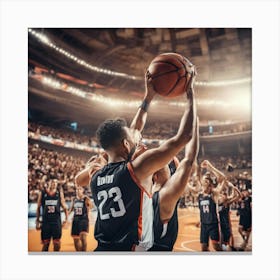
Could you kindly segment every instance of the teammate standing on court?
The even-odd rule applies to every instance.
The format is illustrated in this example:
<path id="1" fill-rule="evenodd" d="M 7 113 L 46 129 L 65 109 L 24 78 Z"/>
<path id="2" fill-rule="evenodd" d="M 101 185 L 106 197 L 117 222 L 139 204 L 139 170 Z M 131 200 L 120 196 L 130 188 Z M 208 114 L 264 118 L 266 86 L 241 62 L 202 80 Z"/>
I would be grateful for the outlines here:
<path id="1" fill-rule="evenodd" d="M 229 250 L 235 251 L 234 244 L 234 238 L 233 238 L 231 222 L 230 215 L 230 206 L 232 203 L 237 201 L 241 196 L 241 194 L 237 187 L 236 187 L 231 183 L 227 181 L 226 180 L 227 188 L 227 189 L 223 191 L 220 195 L 218 199 L 218 207 L 220 223 L 221 230 L 222 236 L 221 242 L 222 244 L 222 249 L 225 251 L 231 251 Z M 227 191 L 228 193 L 228 187 L 231 187 L 232 191 L 232 195 L 228 197 Z"/>
<path id="2" fill-rule="evenodd" d="M 239 251 L 243 251 L 245 250 L 248 243 L 251 232 L 252 222 L 252 199 L 247 189 L 245 189 L 241 191 L 241 198 L 239 202 L 238 203 L 239 207 L 237 212 L 240 217 L 238 230 L 240 234 L 243 239 L 243 242 L 240 247 Z"/>
<path id="3" fill-rule="evenodd" d="M 58 189 L 58 185 L 57 180 L 50 180 L 47 189 L 41 191 L 39 195 L 37 204 L 36 221 L 36 230 L 41 229 L 41 239 L 43 246 L 41 251 L 48 251 L 51 239 L 53 239 L 53 248 L 55 252 L 60 250 L 61 243 L 60 241 L 62 233 L 62 228 L 60 208 L 62 207 L 65 213 L 65 220 L 63 224 L 67 221 L 68 217 L 67 205 L 66 205 L 62 188 Z M 40 226 L 40 214 L 41 206 L 43 211 L 42 218 L 42 223 Z"/>
<path id="4" fill-rule="evenodd" d="M 177 134 L 158 147 L 145 152 L 134 160 L 130 161 L 131 157 L 136 149 L 136 145 L 139 141 L 139 135 L 144 125 L 144 121 L 148 106 L 156 93 L 152 88 L 150 81 L 146 77 L 146 93 L 143 102 L 136 115 L 131 127 L 127 127 L 126 123 L 123 119 L 108 120 L 101 124 L 97 131 L 97 138 L 102 147 L 108 155 L 108 164 L 92 176 L 90 184 L 93 196 L 94 202 L 98 209 L 98 213 L 95 228 L 95 237 L 98 242 L 97 251 L 128 251 L 133 249 L 137 244 L 144 248 L 149 249 L 153 244 L 152 211 L 151 189 L 152 191 L 152 174 L 164 166 L 191 140 L 192 136 L 194 119 L 196 119 L 193 91 L 188 88 L 186 93 L 187 97 L 186 107 Z M 189 85 L 192 85 L 192 80 L 195 76 L 194 66 L 189 69 L 191 78 Z"/>
<path id="5" fill-rule="evenodd" d="M 198 195 L 198 199 L 200 214 L 200 220 L 201 226 L 200 239 L 201 247 L 202 251 L 209 251 L 209 238 L 211 239 L 213 247 L 217 252 L 222 250 L 220 243 L 220 236 L 219 219 L 217 211 L 217 207 L 218 199 L 220 194 L 223 190 L 225 186 L 225 178 L 224 174 L 214 167 L 208 160 L 204 160 L 201 164 L 201 168 L 206 168 L 207 170 L 206 174 L 202 178 L 201 183 L 203 191 Z M 212 177 L 211 172 L 215 177 L 215 179 Z"/>
<path id="6" fill-rule="evenodd" d="M 93 205 L 89 197 L 85 195 L 84 194 L 84 188 L 80 186 L 76 186 L 76 197 L 73 198 L 71 207 L 69 211 L 69 216 L 72 211 L 74 211 L 74 215 L 72 223 L 71 235 L 73 238 L 76 251 L 86 251 L 87 247 L 87 235 L 89 231 L 89 218 L 90 210 L 92 209 Z"/>

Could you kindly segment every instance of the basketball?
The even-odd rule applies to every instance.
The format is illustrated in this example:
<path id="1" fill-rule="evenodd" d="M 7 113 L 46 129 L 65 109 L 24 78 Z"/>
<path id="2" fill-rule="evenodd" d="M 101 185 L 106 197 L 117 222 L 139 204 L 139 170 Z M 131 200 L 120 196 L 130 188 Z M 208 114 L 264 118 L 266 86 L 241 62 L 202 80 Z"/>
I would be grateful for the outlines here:
<path id="1" fill-rule="evenodd" d="M 148 77 L 152 79 L 151 83 L 152 83 L 154 89 L 158 94 L 162 96 L 171 98 L 182 95 L 186 90 L 188 86 L 190 79 L 190 69 L 193 65 L 188 59 L 181 55 L 176 53 L 164 53 L 155 57 L 150 64 L 148 68 L 147 73 Z"/>

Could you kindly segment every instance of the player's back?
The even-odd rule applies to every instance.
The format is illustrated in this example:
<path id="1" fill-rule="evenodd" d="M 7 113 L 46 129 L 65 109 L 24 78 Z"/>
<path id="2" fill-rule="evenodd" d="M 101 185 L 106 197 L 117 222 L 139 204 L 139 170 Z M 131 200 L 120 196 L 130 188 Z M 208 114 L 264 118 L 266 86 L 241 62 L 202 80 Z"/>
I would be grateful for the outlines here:
<path id="1" fill-rule="evenodd" d="M 130 163 L 122 162 L 110 163 L 94 175 L 91 180 L 91 186 L 94 202 L 98 210 L 97 220 L 95 226 L 95 237 L 98 242 L 98 246 L 97 250 L 115 250 L 119 251 L 126 250 L 132 250 L 134 244 L 138 244 L 138 239 L 152 243 L 152 232 L 152 216 L 149 227 L 145 218 L 149 218 L 145 212 L 149 207 L 143 207 L 147 205 L 146 200 L 152 200 L 134 180 L 136 180 Z"/>

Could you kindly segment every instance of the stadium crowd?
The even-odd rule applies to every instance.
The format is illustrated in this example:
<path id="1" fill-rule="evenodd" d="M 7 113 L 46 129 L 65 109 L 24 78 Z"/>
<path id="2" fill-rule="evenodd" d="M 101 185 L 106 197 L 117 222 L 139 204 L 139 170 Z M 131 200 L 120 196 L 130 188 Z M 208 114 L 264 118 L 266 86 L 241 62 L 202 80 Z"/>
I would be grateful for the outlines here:
<path id="1" fill-rule="evenodd" d="M 74 178 L 77 173 L 84 168 L 85 164 L 84 158 L 71 155 L 71 151 L 64 153 L 56 150 L 56 146 L 51 150 L 42 147 L 38 144 L 33 144 L 29 143 L 28 148 L 28 201 L 33 203 L 37 201 L 39 191 L 46 187 L 48 180 L 57 179 L 59 187 L 63 188 L 66 201 L 70 201 L 71 197 L 75 195 L 75 191 Z M 231 182 L 240 189 L 245 186 L 251 190 L 251 172 L 252 164 L 250 155 L 246 156 L 218 156 L 207 156 L 207 159 L 212 162 L 215 166 L 226 174 Z M 58 139 L 96 147 L 97 144 L 94 138 L 73 132 L 69 129 L 64 128 L 53 128 L 49 126 L 39 124 L 32 122 L 28 122 L 28 130 L 38 134 Z M 166 124 L 159 126 L 147 127 L 144 137 L 153 139 L 153 136 L 166 138 L 176 128 Z M 189 203 L 194 203 L 196 199 L 192 194 L 186 194 L 181 200 L 181 207 L 185 207 Z M 91 196 L 89 188 L 86 193 Z"/>
<path id="2" fill-rule="evenodd" d="M 71 197 L 75 195 L 75 191 L 74 178 L 77 173 L 85 167 L 85 160 L 82 158 L 61 152 L 55 151 L 55 145 L 53 150 L 50 150 L 43 148 L 38 144 L 28 144 L 28 184 L 29 202 L 37 202 L 38 192 L 44 188 L 45 188 L 49 180 L 57 179 L 59 187 L 62 187 L 65 195 L 66 201 L 70 201 Z M 243 186 L 244 180 L 251 180 L 251 167 L 249 159 L 245 160 L 240 157 L 234 157 L 230 158 L 222 157 L 212 157 L 208 159 L 226 173 L 231 182 L 241 188 Z M 235 173 L 227 169 L 229 161 L 233 165 Z M 89 188 L 87 191 L 89 196 L 91 196 Z M 245 167 L 242 163 L 246 162 Z"/>
<path id="3" fill-rule="evenodd" d="M 200 125 L 200 136 L 221 135 L 244 132 L 247 131 L 251 131 L 252 127 L 251 128 L 251 123 L 235 123 L 233 124 L 211 124 L 213 125 L 208 124 Z M 143 133 L 143 137 L 147 139 L 167 139 L 173 136 L 176 132 L 178 127 L 175 125 L 171 123 L 162 123 L 154 122 L 151 124 L 146 125 Z"/>
<path id="4" fill-rule="evenodd" d="M 78 132 L 79 131 L 75 132 L 69 128 L 54 128 L 48 125 L 39 124 L 34 122 L 28 121 L 28 130 L 35 133 L 46 136 L 50 136 L 54 138 L 85 145 L 92 147 L 98 146 L 94 135 L 90 136 L 88 135 L 84 135 Z M 150 139 L 167 139 L 174 135 L 177 130 L 177 126 L 171 123 L 160 123 L 154 122 L 151 124 L 146 126 L 143 134 L 143 138 Z M 222 125 L 215 125 L 212 132 L 209 131 L 209 126 L 200 126 L 200 136 L 219 135 L 223 135 L 227 134 L 247 131 L 251 130 L 251 123 L 236 123 L 238 124 Z"/>
<path id="5" fill-rule="evenodd" d="M 29 202 L 36 202 L 38 195 L 39 191 L 46 187 L 49 181 L 54 179 L 58 179 L 58 186 L 63 188 L 64 193 L 66 201 L 71 200 L 71 197 L 75 195 L 74 182 L 74 176 L 83 168 L 85 163 L 83 159 L 76 157 L 71 156 L 71 155 L 55 151 L 56 150 L 49 150 L 41 148 L 38 144 L 28 144 L 28 180 Z"/>
<path id="6" fill-rule="evenodd" d="M 72 143 L 87 145 L 91 147 L 95 147 L 98 145 L 97 144 L 93 137 L 88 136 L 82 134 L 78 132 L 75 132 L 69 128 L 68 130 L 65 126 L 65 128 L 54 128 L 50 126 L 40 124 L 32 122 L 28 122 L 28 131 L 34 132 L 35 133 L 39 135 L 42 135 L 65 141 L 74 142 Z"/>

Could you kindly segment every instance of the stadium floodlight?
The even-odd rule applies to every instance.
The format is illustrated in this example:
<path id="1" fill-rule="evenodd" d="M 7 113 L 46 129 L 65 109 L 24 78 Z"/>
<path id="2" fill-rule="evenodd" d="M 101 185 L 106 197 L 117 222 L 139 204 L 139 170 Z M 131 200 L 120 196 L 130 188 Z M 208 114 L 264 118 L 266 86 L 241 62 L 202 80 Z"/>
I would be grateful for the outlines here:
<path id="1" fill-rule="evenodd" d="M 35 37 L 41 42 L 58 52 L 62 54 L 72 60 L 83 66 L 96 72 L 100 72 L 105 74 L 107 75 L 123 77 L 123 78 L 135 80 L 140 80 L 144 79 L 142 77 L 138 77 L 124 73 L 114 71 L 95 66 L 77 57 L 73 54 L 69 52 L 58 46 L 53 42 L 45 35 L 32 29 L 33 28 L 28 28 L 28 32 Z"/>
<path id="2" fill-rule="evenodd" d="M 232 80 L 216 81 L 197 81 L 194 83 L 198 86 L 205 87 L 221 87 L 225 86 L 238 85 L 242 84 L 251 83 L 252 79 L 248 77 L 246 78 Z"/>
<path id="3" fill-rule="evenodd" d="M 114 76 L 122 77 L 127 79 L 136 80 L 143 80 L 143 77 L 136 76 L 110 70 L 111 69 L 105 69 L 88 63 L 82 59 L 77 57 L 73 54 L 56 45 L 52 42 L 51 41 L 46 35 L 36 31 L 29 27 L 28 32 L 35 37 L 41 42 L 70 59 L 84 67 L 85 67 L 99 73 L 103 73 L 107 75 Z M 246 78 L 232 80 L 216 81 L 197 81 L 196 80 L 195 85 L 203 87 L 220 87 L 233 85 L 237 85 L 246 83 L 250 83 L 252 79 L 250 77 L 246 77 Z"/>

